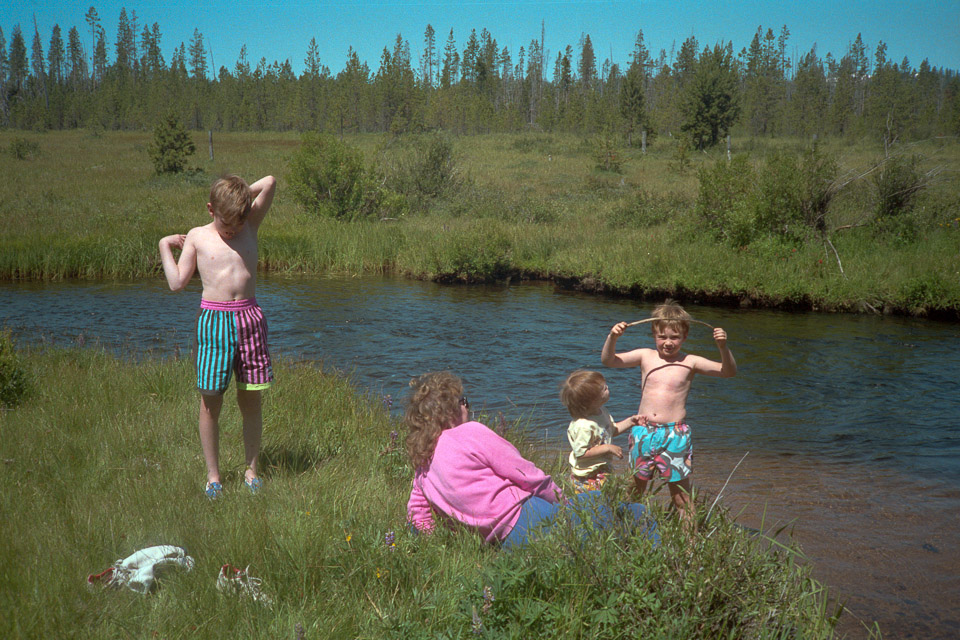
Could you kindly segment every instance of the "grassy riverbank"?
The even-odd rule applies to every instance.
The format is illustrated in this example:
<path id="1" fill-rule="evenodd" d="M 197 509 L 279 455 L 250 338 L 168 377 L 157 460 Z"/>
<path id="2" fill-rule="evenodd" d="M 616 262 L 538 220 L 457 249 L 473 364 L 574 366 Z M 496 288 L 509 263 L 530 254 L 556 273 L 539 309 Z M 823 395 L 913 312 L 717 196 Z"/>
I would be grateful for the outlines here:
<path id="1" fill-rule="evenodd" d="M 265 396 L 264 490 L 254 497 L 241 486 L 242 450 L 236 407 L 226 404 L 221 441 L 225 496 L 213 504 L 201 496 L 203 468 L 195 425 L 196 402 L 188 361 L 168 359 L 134 363 L 88 348 L 18 352 L 31 389 L 20 407 L 0 413 L 2 462 L 0 516 L 5 544 L 0 556 L 0 633 L 3 637 L 98 638 L 133 637 L 292 638 L 301 624 L 304 638 L 514 637 L 577 638 L 590 637 L 697 638 L 734 637 L 831 637 L 824 591 L 786 549 L 747 537 L 720 513 L 701 529 L 692 554 L 673 520 L 658 511 L 664 543 L 655 551 L 643 540 L 624 534 L 590 534 L 584 544 L 559 536 L 512 554 L 484 548 L 472 534 L 447 532 L 428 537 L 412 536 L 403 523 L 410 473 L 390 434 L 401 427 L 390 419 L 381 398 L 360 397 L 346 380 L 299 363 L 278 362 L 279 384 Z M 175 567 L 160 576 L 160 588 L 151 596 L 85 587 L 86 576 L 145 546 L 169 543 L 185 547 L 197 563 L 192 573 Z M 218 593 L 214 580 L 224 562 L 248 568 L 275 602 L 270 606 Z"/>
<path id="2" fill-rule="evenodd" d="M 922 169 L 941 168 L 938 179 L 922 194 L 912 217 L 917 233 L 904 235 L 878 234 L 870 225 L 831 233 L 832 248 L 818 241 L 795 245 L 770 240 L 739 247 L 719 243 L 693 211 L 698 187 L 696 168 L 717 158 L 696 154 L 684 172 L 677 171 L 674 147 L 662 139 L 645 155 L 627 150 L 623 174 L 595 170 L 591 142 L 561 135 L 483 136 L 456 139 L 453 144 L 466 185 L 425 211 L 386 221 L 343 223 L 317 218 L 301 210 L 284 187 L 289 159 L 300 143 L 296 134 L 217 134 L 214 162 L 208 159 L 206 135 L 194 133 L 201 172 L 186 176 L 156 177 L 146 154 L 150 134 L 72 131 L 40 134 L 0 131 L 0 168 L 6 179 L 0 206 L 0 279 L 133 278 L 159 275 L 158 238 L 208 221 L 204 206 L 212 176 L 229 169 L 251 179 L 270 172 L 280 177 L 279 196 L 261 231 L 263 268 L 289 272 L 392 273 L 451 281 L 540 278 L 588 290 L 633 296 L 802 309 L 899 312 L 960 320 L 960 146 L 955 141 L 923 143 L 909 150 L 924 157 Z M 859 222 L 872 204 L 869 178 L 862 178 L 836 197 L 827 220 L 829 229 Z M 845 173 L 866 169 L 882 152 L 866 145 L 831 148 Z M 776 147 L 801 148 L 797 141 L 746 142 L 757 159 Z M 7 152 L 15 138 L 35 143 L 36 154 L 20 160 Z M 381 137 L 350 138 L 372 162 Z"/>

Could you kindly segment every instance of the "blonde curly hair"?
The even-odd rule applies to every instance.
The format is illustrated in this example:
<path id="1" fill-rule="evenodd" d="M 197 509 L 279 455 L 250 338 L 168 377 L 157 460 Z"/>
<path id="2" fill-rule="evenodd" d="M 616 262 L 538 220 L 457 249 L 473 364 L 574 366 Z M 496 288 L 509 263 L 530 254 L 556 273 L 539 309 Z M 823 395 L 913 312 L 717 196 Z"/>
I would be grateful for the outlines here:
<path id="1" fill-rule="evenodd" d="M 431 461 L 440 433 L 444 430 L 459 425 L 461 418 L 461 399 L 463 395 L 462 381 L 450 372 L 435 372 L 423 375 L 410 381 L 410 386 L 413 390 L 408 400 L 405 416 L 405 420 L 408 430 L 405 444 L 407 453 L 414 469 L 418 469 L 426 465 Z"/>

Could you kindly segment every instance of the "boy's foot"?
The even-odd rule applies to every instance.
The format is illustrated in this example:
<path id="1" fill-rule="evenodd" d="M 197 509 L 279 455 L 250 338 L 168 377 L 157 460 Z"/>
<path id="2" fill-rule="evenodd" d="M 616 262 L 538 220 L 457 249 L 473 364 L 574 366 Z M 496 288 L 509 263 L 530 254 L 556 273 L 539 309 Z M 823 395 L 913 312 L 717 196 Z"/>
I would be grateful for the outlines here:
<path id="1" fill-rule="evenodd" d="M 221 497 L 223 490 L 222 485 L 218 482 L 207 482 L 204 492 L 206 497 L 211 500 L 215 500 Z"/>
<path id="2" fill-rule="evenodd" d="M 262 486 L 262 480 L 258 477 L 254 477 L 252 478 L 245 478 L 244 483 L 246 487 L 247 487 L 251 494 L 257 494 L 260 490 Z"/>

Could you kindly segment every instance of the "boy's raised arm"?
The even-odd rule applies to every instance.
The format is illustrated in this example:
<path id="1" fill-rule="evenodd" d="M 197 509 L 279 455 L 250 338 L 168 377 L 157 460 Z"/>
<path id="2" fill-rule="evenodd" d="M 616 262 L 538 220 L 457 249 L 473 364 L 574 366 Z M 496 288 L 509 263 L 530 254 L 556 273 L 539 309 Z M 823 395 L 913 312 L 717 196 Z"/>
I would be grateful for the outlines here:
<path id="1" fill-rule="evenodd" d="M 163 238 L 159 241 L 159 248 L 163 270 L 169 286 L 172 291 L 178 291 L 184 288 L 192 277 L 196 267 L 196 249 L 193 242 L 187 240 L 188 236 L 183 234 L 174 234 Z M 173 255 L 173 248 L 182 249 L 179 263 Z"/>
<path id="2" fill-rule="evenodd" d="M 714 329 L 714 338 L 721 357 L 721 362 L 718 362 L 697 356 L 693 358 L 692 365 L 697 373 L 718 377 L 734 377 L 737 372 L 737 366 L 733 355 L 726 343 L 727 341 L 727 333 L 720 327 Z"/>
<path id="3" fill-rule="evenodd" d="M 250 189 L 253 199 L 253 203 L 246 222 L 254 227 L 258 227 L 263 220 L 271 205 L 275 194 L 276 186 L 276 180 L 272 175 L 268 175 L 250 185 Z"/>
<path id="4" fill-rule="evenodd" d="M 623 333 L 627 326 L 627 322 L 619 322 L 609 332 L 602 349 L 601 356 L 601 363 L 605 366 L 615 368 L 620 368 L 638 366 L 641 362 L 640 349 L 620 354 L 616 354 L 616 341 Z"/>

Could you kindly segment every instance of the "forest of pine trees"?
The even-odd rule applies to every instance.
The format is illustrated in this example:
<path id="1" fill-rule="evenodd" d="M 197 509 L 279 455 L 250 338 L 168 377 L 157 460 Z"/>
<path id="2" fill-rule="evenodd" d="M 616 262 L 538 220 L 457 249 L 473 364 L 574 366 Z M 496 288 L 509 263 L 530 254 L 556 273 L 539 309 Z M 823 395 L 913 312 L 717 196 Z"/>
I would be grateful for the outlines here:
<path id="1" fill-rule="evenodd" d="M 47 39 L 34 28 L 25 33 L 19 24 L 0 34 L 0 126 L 34 130 L 76 128 L 149 129 L 172 110 L 189 128 L 222 131 L 412 132 L 441 129 L 459 133 L 557 131 L 587 134 L 610 130 L 637 142 L 640 129 L 654 136 L 686 136 L 694 146 L 709 147 L 731 131 L 745 135 L 857 136 L 888 142 L 960 134 L 960 81 L 957 71 L 887 59 L 887 45 L 880 41 L 871 55 L 859 34 L 843 56 L 820 55 L 815 46 L 795 60 L 787 55 L 788 29 L 759 28 L 749 45 L 736 52 L 731 42 L 702 47 L 692 35 L 675 51 L 650 54 L 640 29 L 625 68 L 607 59 L 599 63 L 589 35 L 551 56 L 541 36 L 515 52 L 499 45 L 488 29 L 472 30 L 460 44 L 451 30 L 444 40 L 429 24 L 416 51 L 400 35 L 381 52 L 375 71 L 350 48 L 344 69 L 334 73 L 320 60 L 315 38 L 307 44 L 302 74 L 295 76 L 290 62 L 253 61 L 244 45 L 232 67 L 212 68 L 202 33 L 195 29 L 188 47 L 179 43 L 165 59 L 160 24 L 138 24 L 136 13 L 121 10 L 114 42 L 109 42 L 95 7 L 91 7 L 81 28 L 72 25 L 65 35 L 57 24 Z"/>

